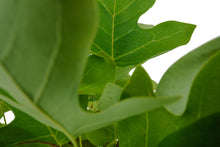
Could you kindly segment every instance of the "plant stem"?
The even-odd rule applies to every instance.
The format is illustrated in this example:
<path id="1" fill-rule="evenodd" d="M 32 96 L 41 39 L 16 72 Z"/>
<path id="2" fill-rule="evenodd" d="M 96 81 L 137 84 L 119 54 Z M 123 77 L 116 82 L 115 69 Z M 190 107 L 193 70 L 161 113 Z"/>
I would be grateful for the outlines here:
<path id="1" fill-rule="evenodd" d="M 78 147 L 78 144 L 76 140 L 69 132 L 64 129 L 62 129 L 63 131 L 62 132 L 69 138 L 71 143 L 72 143 L 74 147 Z"/>
<path id="2" fill-rule="evenodd" d="M 80 134 L 79 139 L 80 147 L 82 147 L 82 138 Z"/>

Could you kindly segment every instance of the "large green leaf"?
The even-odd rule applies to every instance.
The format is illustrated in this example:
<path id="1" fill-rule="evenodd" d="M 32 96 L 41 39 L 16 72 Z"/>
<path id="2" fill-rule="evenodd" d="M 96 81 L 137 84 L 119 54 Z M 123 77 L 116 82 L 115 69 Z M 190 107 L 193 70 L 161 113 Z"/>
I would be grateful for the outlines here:
<path id="1" fill-rule="evenodd" d="M 176 47 L 187 43 L 189 40 L 195 27 L 194 25 L 188 24 L 172 21 L 165 22 L 158 25 L 154 27 L 150 26 L 147 27 L 142 25 L 138 25 L 137 22 L 140 16 L 150 8 L 151 8 L 155 1 L 156 0 L 98 0 L 99 12 L 99 20 L 100 20 L 98 32 L 95 40 L 93 41 L 91 50 L 93 54 L 99 55 L 104 53 L 112 58 L 116 63 L 119 66 L 138 65 L 136 64 L 142 63 L 148 59 L 154 57 L 170 50 Z"/>
<path id="2" fill-rule="evenodd" d="M 96 0 L 90 0 L 75 1 L 71 0 L 41 0 L 37 1 L 19 0 L 1 0 L 0 3 L 1 10 L 0 17 L 1 20 L 0 27 L 5 29 L 4 33 L 1 33 L 1 38 L 6 38 L 0 50 L 0 78 L 1 82 L 0 87 L 12 95 L 15 100 L 11 100 L 5 96 L 3 99 L 13 106 L 24 111 L 40 121 L 64 132 L 67 136 L 71 138 L 70 132 L 74 132 L 72 128 L 72 122 L 78 119 L 75 116 L 79 110 L 77 94 L 77 90 L 80 80 L 86 58 L 88 54 L 90 43 L 95 35 L 97 19 L 96 18 Z M 8 10 L 14 10 L 8 14 L 14 13 L 7 16 Z M 64 114 L 70 114 L 66 118 Z"/>
<path id="3" fill-rule="evenodd" d="M 13 108 L 13 111 L 15 115 L 15 120 L 11 123 L 5 127 L 0 129 L 0 143 L 1 147 L 13 147 L 17 145 L 24 147 L 34 146 L 35 147 L 46 147 L 50 146 L 47 144 L 53 144 L 59 146 L 61 146 L 69 141 L 65 136 L 65 135 L 58 131 L 53 129 L 48 126 L 42 124 L 31 117 L 22 112 L 18 110 Z"/>
<path id="4" fill-rule="evenodd" d="M 198 75 L 199 72 L 203 69 L 207 62 L 208 61 L 220 50 L 220 37 L 217 38 L 205 44 L 186 55 L 179 60 L 173 65 L 172 65 L 164 75 L 161 80 L 158 86 L 157 91 L 157 95 L 160 96 L 165 96 L 180 95 L 184 98 L 174 104 L 169 105 L 166 107 L 168 110 L 176 115 L 182 115 L 184 112 L 186 108 L 188 100 L 188 98 L 190 94 L 193 83 L 193 82 Z M 208 78 L 210 77 L 208 76 L 201 80 L 203 81 Z M 217 66 L 213 66 L 213 67 L 216 71 Z"/>
<path id="5" fill-rule="evenodd" d="M 200 70 L 191 81 L 190 92 L 188 96 L 188 100 L 185 113 L 181 116 L 176 116 L 167 111 L 165 108 L 163 108 L 150 112 L 149 113 L 149 133 L 148 146 L 157 146 L 164 138 L 173 133 L 181 129 L 190 125 L 196 121 L 198 121 L 203 118 L 219 112 L 220 112 L 220 96 L 219 98 L 220 93 L 219 89 L 220 89 L 220 56 L 219 40 L 220 38 L 217 38 L 205 45 L 205 46 L 201 47 L 185 56 L 183 59 L 187 57 L 198 60 L 194 62 L 195 67 L 203 58 L 196 58 L 196 56 L 188 56 L 197 53 L 197 54 L 208 58 Z M 191 63 L 187 62 L 187 60 L 183 61 L 181 58 L 177 63 L 182 60 L 182 65 L 185 65 L 185 70 L 187 70 L 187 67 L 191 68 Z M 192 78 L 184 74 L 179 77 L 186 81 L 190 78 Z M 199 142 L 201 140 L 195 140 L 195 144 Z M 171 77 L 175 78 L 174 74 L 170 74 Z M 170 91 L 170 87 L 165 90 Z M 215 50 L 213 53 L 213 47 Z M 178 83 L 178 80 L 174 81 Z M 205 51 L 203 50 L 206 46 Z M 175 92 L 172 94 L 176 94 Z M 172 87 L 175 88 L 175 86 Z"/>

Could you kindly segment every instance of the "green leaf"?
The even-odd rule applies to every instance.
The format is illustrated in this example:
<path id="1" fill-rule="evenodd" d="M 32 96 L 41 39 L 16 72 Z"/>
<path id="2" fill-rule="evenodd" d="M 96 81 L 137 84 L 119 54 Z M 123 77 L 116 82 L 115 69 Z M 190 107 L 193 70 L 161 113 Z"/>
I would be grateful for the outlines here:
<path id="1" fill-rule="evenodd" d="M 93 144 L 98 146 L 105 145 L 109 143 L 113 140 L 114 140 L 114 127 L 112 126 L 108 126 L 110 127 L 107 127 L 100 129 L 87 133 L 86 134 L 87 139 Z"/>
<path id="2" fill-rule="evenodd" d="M 112 59 L 102 58 L 94 55 L 90 55 L 87 61 L 87 63 L 85 69 L 80 86 L 79 87 L 79 92 L 80 94 L 95 95 L 101 95 L 105 86 L 108 82 L 114 82 L 115 78 L 115 65 Z"/>
<path id="3" fill-rule="evenodd" d="M 128 82 L 123 91 L 122 95 L 122 99 L 133 96 L 155 96 L 154 92 L 153 91 L 152 81 L 149 76 L 146 72 L 141 66 L 137 66 L 134 72 Z"/>
<path id="4" fill-rule="evenodd" d="M 0 117 L 2 117 L 3 116 L 5 112 L 7 112 L 11 110 L 9 106 L 2 101 L 0 99 Z"/>
<path id="5" fill-rule="evenodd" d="M 219 100 L 220 90 L 219 92 L 220 87 L 219 82 L 220 84 L 220 52 L 218 46 L 220 37 L 201 47 L 185 56 L 183 59 L 196 52 L 196 53 L 208 58 L 200 70 L 196 75 L 193 80 L 191 80 L 190 92 L 188 96 L 188 102 L 187 106 L 185 113 L 181 116 L 176 116 L 167 111 L 165 108 L 158 109 L 149 113 L 149 129 L 149 137 L 148 146 L 156 146 L 167 136 L 181 129 L 190 125 L 196 121 L 209 116 L 216 113 L 220 112 L 220 98 Z M 192 63 L 182 61 L 182 65 L 185 66 L 186 71 L 191 68 Z M 186 81 L 188 81 L 188 74 L 179 76 Z M 200 62 L 199 58 L 193 64 L 195 66 Z M 170 74 L 171 77 L 175 78 L 174 74 Z M 191 58 L 196 59 L 196 56 L 191 56 Z M 212 51 L 214 47 L 216 51 Z M 199 50 L 203 48 L 205 50 Z M 181 61 L 181 58 L 177 63 Z M 165 90 L 169 91 L 169 88 Z M 175 81 L 178 82 L 178 80 Z M 172 93 L 175 94 L 177 93 Z"/>
<path id="6" fill-rule="evenodd" d="M 120 86 L 123 87 L 124 87 L 126 83 L 127 83 L 130 78 L 130 77 L 129 73 L 132 68 L 134 68 L 133 66 L 129 66 L 123 67 L 116 66 L 116 72 L 115 83 Z"/>
<path id="7" fill-rule="evenodd" d="M 202 70 L 209 60 L 219 52 L 220 48 L 220 37 L 217 38 L 205 44 L 186 55 L 179 60 L 173 65 L 172 65 L 164 75 L 161 80 L 159 84 L 156 92 L 158 96 L 165 96 L 180 95 L 184 98 L 174 104 L 167 105 L 167 109 L 171 112 L 176 115 L 182 115 L 186 109 L 187 104 L 190 93 L 192 88 L 193 82 L 197 77 L 199 72 Z M 217 66 L 213 66 L 213 67 L 216 71 Z M 209 78 L 209 76 L 208 75 L 205 79 Z M 200 80 L 204 82 L 204 79 Z"/>
<path id="8" fill-rule="evenodd" d="M 118 122 L 118 129 L 117 127 L 118 132 L 119 146 L 122 147 L 126 147 L 130 146 L 132 147 L 141 146 L 139 147 L 145 146 L 146 142 L 147 142 L 148 132 L 148 115 L 147 113 L 143 113 Z M 154 96 L 152 84 L 152 81 L 149 76 L 144 69 L 140 66 L 138 66 L 135 70 L 126 86 L 124 87 L 122 98 L 124 98 L 134 96 Z"/>
<path id="9" fill-rule="evenodd" d="M 110 83 L 108 83 L 105 88 L 101 97 L 100 96 L 99 105 L 99 110 L 102 111 L 115 104 L 120 101 L 121 94 L 122 92 L 122 88 L 114 84 Z M 103 128 L 87 133 L 86 134 L 87 137 L 89 141 L 95 145 L 104 145 L 109 143 L 115 139 L 115 135 L 114 126 L 113 124 L 112 126 L 110 126 Z"/>
<path id="10" fill-rule="evenodd" d="M 135 65 L 145 62 L 146 60 L 166 52 L 178 46 L 186 44 L 189 40 L 195 27 L 194 25 L 172 21 L 165 22 L 158 25 L 154 27 L 150 26 L 138 25 L 137 22 L 140 16 L 150 8 L 154 5 L 155 0 L 98 0 L 99 14 L 99 26 L 96 38 L 93 42 L 91 52 L 95 54 L 99 55 L 104 53 L 110 57 L 115 61 L 118 66 L 122 66 Z"/>
<path id="11" fill-rule="evenodd" d="M 115 104 L 120 101 L 121 94 L 122 92 L 122 88 L 114 84 L 110 83 L 108 84 L 107 84 L 99 101 L 99 109 L 102 111 L 107 108 Z"/>
<path id="12" fill-rule="evenodd" d="M 78 114 L 79 110 L 77 91 L 86 58 L 88 54 L 90 43 L 95 35 L 97 19 L 96 18 L 96 0 L 87 0 L 77 1 L 67 0 L 63 1 L 57 0 L 30 1 L 22 0 L 18 1 L 14 0 L 0 2 L 1 11 L 3 11 L 0 15 L 1 22 L 0 27 L 6 29 L 0 38 L 6 37 L 0 51 L 0 87 L 9 93 L 15 100 L 2 96 L 2 99 L 11 105 L 27 113 L 36 119 L 65 133 L 71 139 L 70 131 L 74 135 L 75 126 L 74 123 L 77 118 L 74 114 Z M 13 15 L 5 15 L 11 8 L 13 11 Z M 70 114 L 66 118 L 64 114 Z"/>
<path id="13" fill-rule="evenodd" d="M 28 146 L 41 147 L 48 147 L 48 143 L 61 146 L 62 145 L 69 141 L 68 140 L 63 133 L 53 129 L 48 126 L 42 124 L 31 117 L 22 112 L 18 110 L 13 108 L 13 111 L 15 115 L 15 120 L 5 127 L 4 128 L 0 128 L 0 143 L 2 147 L 13 147 L 17 145 L 24 147 L 25 146 L 30 147 Z"/>
<path id="14" fill-rule="evenodd" d="M 166 147 L 170 146 L 175 147 L 202 147 L 211 147 L 209 146 L 215 147 L 220 146 L 220 142 L 219 138 L 220 134 L 220 113 L 217 113 L 204 118 L 200 119 L 192 124 L 177 131 L 173 133 L 164 139 L 159 145 L 159 147 Z"/>

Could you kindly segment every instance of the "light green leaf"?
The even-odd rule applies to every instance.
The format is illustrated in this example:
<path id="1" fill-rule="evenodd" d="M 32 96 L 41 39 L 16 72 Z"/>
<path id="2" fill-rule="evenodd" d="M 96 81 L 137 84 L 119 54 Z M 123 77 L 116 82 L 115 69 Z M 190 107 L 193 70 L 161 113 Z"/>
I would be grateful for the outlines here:
<path id="1" fill-rule="evenodd" d="M 0 8 L 2 12 L 0 16 L 1 21 L 0 28 L 7 28 L 0 38 L 7 38 L 0 50 L 1 54 L 0 59 L 0 87 L 9 93 L 15 100 L 13 100 L 5 96 L 1 96 L 2 99 L 11 105 L 27 113 L 36 119 L 65 133 L 70 139 L 72 138 L 70 134 L 74 134 L 75 127 L 74 123 L 77 118 L 76 114 L 81 110 L 78 103 L 77 91 L 86 58 L 88 54 L 90 43 L 95 35 L 97 19 L 96 18 L 96 0 L 85 0 L 79 1 L 67 0 L 63 1 L 57 0 L 30 1 L 24 0 L 8 0 L 6 1 L 0 1 Z M 13 10 L 13 14 L 8 18 L 7 14 L 8 10 Z M 64 114 L 70 114 L 66 118 Z"/>
<path id="2" fill-rule="evenodd" d="M 192 124 L 179 130 L 178 131 L 173 133 L 164 139 L 159 145 L 159 147 L 167 147 L 169 146 L 176 147 L 216 147 L 220 146 L 220 142 L 219 138 L 220 134 L 220 113 L 217 113 L 204 118 L 200 119 Z"/>
<path id="3" fill-rule="evenodd" d="M 173 65 L 172 65 L 164 75 L 161 80 L 159 84 L 156 92 L 158 96 L 165 96 L 180 95 L 184 98 L 174 104 L 167 105 L 166 108 L 171 112 L 176 115 L 182 115 L 186 109 L 187 104 L 190 93 L 192 88 L 193 82 L 196 78 L 198 74 L 204 67 L 210 59 L 211 58 L 216 55 L 216 54 L 220 49 L 220 37 L 217 38 L 205 44 L 186 55 L 179 60 Z M 213 66 L 213 68 L 218 68 L 215 66 Z M 206 79 L 210 77 L 208 76 L 207 75 Z M 204 81 L 204 79 L 201 80 Z M 199 91 L 202 92 L 204 91 Z"/>
<path id="4" fill-rule="evenodd" d="M 94 55 L 90 55 L 87 61 L 87 63 L 85 69 L 80 86 L 79 87 L 79 92 L 80 94 L 93 95 L 101 95 L 105 86 L 108 82 L 114 82 L 115 78 L 115 65 L 112 59 L 105 58 L 105 59 Z"/>
<path id="5" fill-rule="evenodd" d="M 122 66 L 135 65 L 142 63 L 146 60 L 166 52 L 178 46 L 186 44 L 189 40 L 195 27 L 194 25 L 172 21 L 165 22 L 158 25 L 154 27 L 146 25 L 138 25 L 137 22 L 140 16 L 150 8 L 154 5 L 155 0 L 98 0 L 99 14 L 99 19 L 100 21 L 98 31 L 96 38 L 93 42 L 91 52 L 95 54 L 99 55 L 104 53 L 110 57 L 115 61 L 118 66 Z"/>
<path id="6" fill-rule="evenodd" d="M 18 110 L 13 108 L 13 111 L 15 115 L 15 120 L 7 126 L 3 128 L 0 128 L 0 143 L 1 147 L 11 147 L 18 146 L 27 147 L 31 146 L 38 147 L 48 147 L 48 143 L 53 144 L 59 146 L 61 146 L 69 141 L 65 136 L 65 135 L 58 131 L 53 129 L 48 126 L 44 125 L 22 112 Z"/>
<path id="7" fill-rule="evenodd" d="M 191 82 L 190 91 L 188 98 L 188 102 L 185 113 L 181 116 L 177 116 L 173 115 L 164 108 L 158 109 L 154 111 L 149 112 L 149 137 L 148 146 L 156 146 L 167 136 L 181 129 L 190 125 L 196 121 L 209 116 L 216 113 L 220 113 L 220 96 L 219 98 L 220 93 L 219 88 L 220 90 L 220 84 L 219 86 L 220 80 L 220 52 L 218 48 L 219 41 L 217 42 L 220 38 L 218 38 L 201 47 L 185 56 L 186 57 L 195 53 L 200 54 L 204 57 L 208 58 L 200 70 Z M 185 66 L 185 70 L 190 69 L 192 63 L 182 61 L 182 66 L 186 65 Z M 188 81 L 188 75 L 179 76 L 186 81 Z M 199 59 L 192 64 L 196 66 L 200 61 Z M 212 53 L 213 48 L 217 49 Z M 199 50 L 204 48 L 206 46 L 205 50 Z M 197 56 L 193 56 L 190 58 L 195 58 Z M 175 77 L 173 74 L 169 76 Z M 181 58 L 177 63 L 181 61 Z M 178 83 L 178 80 L 174 81 Z M 169 88 L 165 90 L 169 90 Z M 187 61 L 189 60 L 184 60 Z"/>

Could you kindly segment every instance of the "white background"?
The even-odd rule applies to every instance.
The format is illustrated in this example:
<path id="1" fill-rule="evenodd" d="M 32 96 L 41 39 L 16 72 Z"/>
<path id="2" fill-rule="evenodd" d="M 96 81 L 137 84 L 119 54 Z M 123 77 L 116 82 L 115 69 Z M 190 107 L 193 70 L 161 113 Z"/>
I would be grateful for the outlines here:
<path id="1" fill-rule="evenodd" d="M 143 65 L 153 80 L 157 81 L 158 83 L 164 73 L 168 68 L 172 64 L 177 60 L 188 52 L 206 42 L 220 35 L 220 0 L 156 0 L 155 4 L 149 11 L 142 15 L 140 19 L 139 18 L 139 23 L 151 24 L 156 25 L 162 22 L 170 20 L 174 20 L 193 24 L 198 25 L 194 32 L 191 40 L 187 45 L 179 47 L 176 49 L 165 54 L 152 59 L 148 61 Z M 12 112 L 7 112 L 6 116 L 7 118 L 7 123 L 14 119 Z M 0 121 L 3 122 L 3 118 Z"/>

